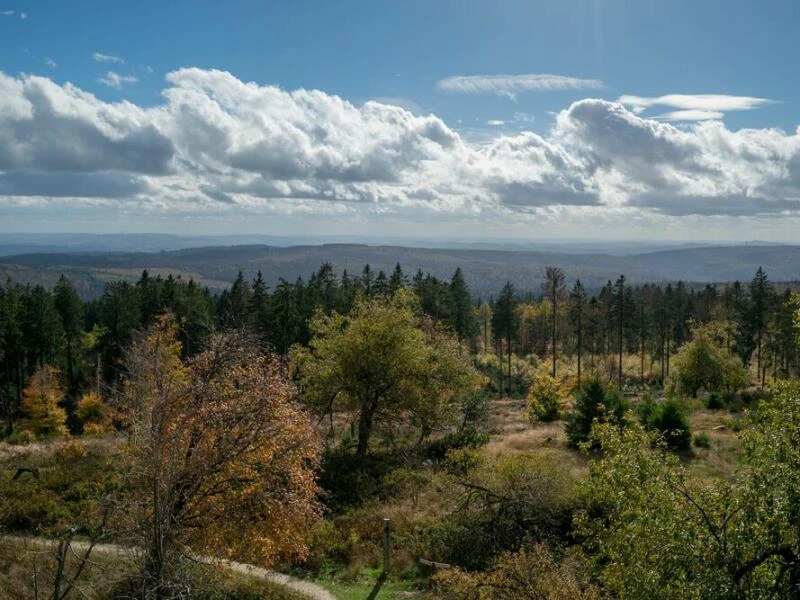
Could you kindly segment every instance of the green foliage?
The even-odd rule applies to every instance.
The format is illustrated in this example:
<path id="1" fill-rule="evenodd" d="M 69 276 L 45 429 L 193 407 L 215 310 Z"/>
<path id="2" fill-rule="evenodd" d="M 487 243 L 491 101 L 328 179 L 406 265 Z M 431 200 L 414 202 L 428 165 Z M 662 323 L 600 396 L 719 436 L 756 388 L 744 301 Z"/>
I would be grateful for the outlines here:
<path id="1" fill-rule="evenodd" d="M 656 432 L 648 433 L 636 424 L 622 430 L 605 423 L 597 427 L 597 439 L 605 452 L 592 463 L 585 488 L 591 508 L 576 519 L 578 533 L 585 538 L 584 548 L 594 562 L 598 577 L 611 594 L 620 598 L 792 598 L 800 578 L 800 542 L 796 535 L 797 516 L 800 510 L 800 385 L 780 385 L 771 403 L 760 403 L 742 434 L 745 464 L 730 480 L 697 481 L 675 455 L 665 452 L 658 446 Z"/>
<path id="2" fill-rule="evenodd" d="M 595 422 L 610 422 L 622 426 L 625 422 L 625 416 L 628 406 L 625 400 L 616 388 L 604 384 L 596 377 L 584 383 L 575 392 L 575 403 L 573 411 L 568 415 L 565 429 L 568 443 L 571 447 L 576 448 L 581 444 L 589 441 L 592 428 Z"/>
<path id="3" fill-rule="evenodd" d="M 647 429 L 660 433 L 667 447 L 672 450 L 684 451 L 690 448 L 692 439 L 687 407 L 682 401 L 672 398 L 657 403 L 648 398 L 639 404 L 639 416 L 642 423 Z"/>
<path id="4" fill-rule="evenodd" d="M 389 455 L 374 453 L 361 457 L 342 450 L 333 450 L 325 453 L 322 458 L 319 480 L 319 484 L 323 491 L 323 497 L 327 508 L 335 513 L 343 511 L 350 507 L 359 506 L 366 503 L 382 494 L 384 479 L 398 466 L 397 459 Z"/>
<path id="5" fill-rule="evenodd" d="M 704 432 L 694 436 L 693 441 L 695 447 L 707 449 L 711 447 L 711 441 L 709 436 Z"/>
<path id="6" fill-rule="evenodd" d="M 400 289 L 395 295 L 358 299 L 349 315 L 317 313 L 310 325 L 313 336 L 309 348 L 294 346 L 291 356 L 305 401 L 316 413 L 325 414 L 335 409 L 346 410 L 356 415 L 358 424 L 358 456 L 365 456 L 376 423 L 400 417 L 418 427 L 422 441 L 437 428 L 455 422 L 462 397 L 476 391 L 480 381 L 467 352 L 453 336 L 434 323 L 419 316 L 416 297 L 408 290 Z"/>
<path id="7" fill-rule="evenodd" d="M 449 479 L 450 486 L 461 490 L 453 511 L 435 520 L 422 533 L 424 546 L 432 559 L 454 564 L 469 569 L 486 568 L 494 556 L 506 551 L 516 551 L 525 544 L 548 540 L 564 540 L 568 535 L 573 510 L 577 503 L 573 481 L 566 471 L 547 457 L 513 454 L 483 461 L 464 478 L 456 476 Z"/>
<path id="8" fill-rule="evenodd" d="M 732 355 L 722 344 L 713 324 L 692 329 L 692 340 L 681 348 L 673 360 L 670 377 L 667 383 L 667 390 L 669 394 L 695 397 L 700 389 L 710 392 L 727 392 L 740 389 L 747 384 L 746 372 L 739 358 Z"/>
<path id="9" fill-rule="evenodd" d="M 499 356 L 493 353 L 479 353 L 475 358 L 476 369 L 485 376 L 487 383 L 487 390 L 494 394 L 504 393 L 513 398 L 523 398 L 527 395 L 539 361 L 535 354 L 521 357 L 513 353 L 510 357 L 511 362 L 509 378 L 509 356 Z"/>
<path id="10" fill-rule="evenodd" d="M 528 412 L 529 420 L 533 422 L 548 422 L 557 420 L 561 416 L 564 392 L 562 386 L 559 380 L 547 374 L 537 374 L 534 378 L 529 391 L 528 398 Z"/>
<path id="11" fill-rule="evenodd" d="M 74 442 L 69 442 L 58 450 L 54 448 L 31 451 L 0 464 L 0 526 L 7 531 L 31 533 L 48 537 L 57 537 L 70 527 L 75 527 L 79 535 L 86 535 L 100 520 L 99 516 L 107 499 L 116 496 L 121 484 L 122 475 L 119 469 L 120 455 L 112 449 L 87 446 Z M 31 470 L 17 475 L 17 469 L 21 464 Z"/>
<path id="12" fill-rule="evenodd" d="M 710 410 L 720 410 L 726 408 L 725 396 L 723 394 L 716 392 L 710 392 L 706 399 L 706 407 Z"/>
<path id="13" fill-rule="evenodd" d="M 440 438 L 430 441 L 425 449 L 425 454 L 427 458 L 439 461 L 445 459 L 449 452 L 453 450 L 466 448 L 473 449 L 477 449 L 488 443 L 490 436 L 487 434 L 479 431 L 473 427 L 467 427 L 457 431 L 446 434 Z"/>

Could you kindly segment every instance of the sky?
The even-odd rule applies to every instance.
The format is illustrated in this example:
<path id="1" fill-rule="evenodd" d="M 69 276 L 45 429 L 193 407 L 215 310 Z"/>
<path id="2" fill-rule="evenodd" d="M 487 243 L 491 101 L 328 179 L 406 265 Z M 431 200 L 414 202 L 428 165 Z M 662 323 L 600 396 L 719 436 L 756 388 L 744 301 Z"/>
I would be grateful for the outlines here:
<path id="1" fill-rule="evenodd" d="M 378 236 L 449 239 L 454 241 L 572 239 L 800 242 L 800 79 L 795 75 L 800 36 L 800 2 L 716 0 L 338 1 L 112 2 L 0 0 L 0 232 L 60 232 Z"/>

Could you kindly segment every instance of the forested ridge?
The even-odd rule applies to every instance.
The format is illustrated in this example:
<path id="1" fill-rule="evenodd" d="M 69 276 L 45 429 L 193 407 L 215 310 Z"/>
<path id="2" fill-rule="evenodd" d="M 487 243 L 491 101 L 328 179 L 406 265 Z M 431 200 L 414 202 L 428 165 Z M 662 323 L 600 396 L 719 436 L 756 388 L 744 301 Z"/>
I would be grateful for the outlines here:
<path id="1" fill-rule="evenodd" d="M 249 245 L 196 247 L 158 252 L 81 252 L 64 250 L 48 253 L 41 249 L 35 253 L 0 256 L 0 278 L 10 277 L 16 282 L 54 286 L 61 273 L 70 276 L 83 299 L 92 299 L 101 295 L 106 281 L 123 279 L 135 284 L 144 269 L 155 274 L 189 277 L 219 293 L 230 285 L 240 270 L 249 282 L 260 270 L 265 281 L 272 289 L 283 279 L 294 281 L 298 275 L 306 276 L 328 261 L 340 275 L 343 270 L 357 274 L 367 262 L 377 271 L 391 272 L 397 261 L 411 274 L 419 270 L 447 280 L 459 266 L 472 292 L 481 298 L 496 295 L 508 280 L 521 292 L 532 290 L 538 292 L 542 272 L 548 266 L 560 267 L 572 278 L 579 278 L 592 294 L 622 273 L 634 284 L 684 281 L 689 285 L 749 280 L 760 265 L 774 281 L 791 282 L 800 280 L 800 246 L 747 244 L 749 245 L 676 248 L 647 253 L 646 246 L 614 253 L 613 247 L 591 251 L 579 246 L 560 248 L 557 244 L 540 250 L 513 247 L 506 249 L 472 248 L 433 248 L 341 243 L 282 247 L 253 244 Z"/>

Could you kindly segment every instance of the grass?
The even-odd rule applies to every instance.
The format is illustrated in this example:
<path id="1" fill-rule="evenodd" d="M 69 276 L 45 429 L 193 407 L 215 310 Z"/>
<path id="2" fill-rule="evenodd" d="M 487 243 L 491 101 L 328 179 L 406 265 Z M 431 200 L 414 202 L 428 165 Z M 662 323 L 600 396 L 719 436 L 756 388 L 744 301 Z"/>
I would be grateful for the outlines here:
<path id="1" fill-rule="evenodd" d="M 695 459 L 689 464 L 691 470 L 701 480 L 730 477 L 739 464 L 741 442 L 736 432 L 731 427 L 731 414 L 724 410 L 714 410 L 701 409 L 691 412 L 690 421 L 693 435 L 705 433 L 710 440 L 710 449 L 694 448 Z"/>
<path id="2" fill-rule="evenodd" d="M 318 578 L 313 582 L 329 591 L 339 600 L 393 600 L 399 598 L 425 598 L 425 592 L 420 589 L 419 582 L 414 580 L 400 581 L 389 579 L 382 580 L 379 569 L 364 568 L 351 582 L 333 578 Z"/>

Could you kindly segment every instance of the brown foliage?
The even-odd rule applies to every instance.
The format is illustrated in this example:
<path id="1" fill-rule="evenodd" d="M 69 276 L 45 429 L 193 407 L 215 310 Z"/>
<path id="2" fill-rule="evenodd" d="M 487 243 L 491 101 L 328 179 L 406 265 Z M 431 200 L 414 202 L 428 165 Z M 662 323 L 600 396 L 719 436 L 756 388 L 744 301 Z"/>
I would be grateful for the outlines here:
<path id="1" fill-rule="evenodd" d="M 530 549 L 501 555 L 488 571 L 471 573 L 456 569 L 449 569 L 434 576 L 434 583 L 439 589 L 438 597 L 448 600 L 516 600 L 524 598 L 534 600 L 596 600 L 602 597 L 599 590 L 584 579 L 579 562 L 567 559 L 559 560 L 545 545 L 539 544 Z"/>
<path id="2" fill-rule="evenodd" d="M 160 585 L 171 555 L 183 548 L 230 558 L 244 558 L 267 565 L 280 558 L 305 555 L 308 524 L 318 516 L 314 470 L 318 462 L 317 443 L 309 419 L 295 400 L 295 391 L 278 357 L 261 352 L 246 337 L 236 334 L 213 337 L 207 350 L 185 365 L 180 358 L 180 345 L 176 340 L 173 319 L 165 317 L 133 346 L 127 360 L 128 375 L 124 389 L 123 408 L 128 424 L 132 473 L 145 491 L 137 507 L 143 546 L 147 549 L 145 575 Z"/>

